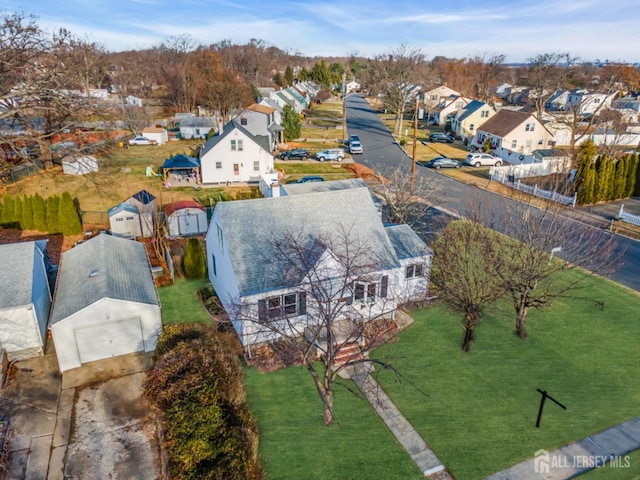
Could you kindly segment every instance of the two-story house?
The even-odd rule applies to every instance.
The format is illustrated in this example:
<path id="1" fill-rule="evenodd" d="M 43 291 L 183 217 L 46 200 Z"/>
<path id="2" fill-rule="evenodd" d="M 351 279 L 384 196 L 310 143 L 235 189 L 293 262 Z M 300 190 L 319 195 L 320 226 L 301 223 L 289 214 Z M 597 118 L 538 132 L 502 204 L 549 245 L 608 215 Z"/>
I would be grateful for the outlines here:
<path id="1" fill-rule="evenodd" d="M 495 109 L 491 106 L 481 101 L 473 100 L 461 109 L 457 111 L 451 122 L 451 128 L 456 134 L 464 139 L 471 139 L 476 135 L 477 129 L 496 113 Z"/>
<path id="2" fill-rule="evenodd" d="M 239 114 L 236 120 L 248 131 L 256 137 L 265 137 L 269 139 L 269 145 L 270 151 L 273 151 L 279 143 L 283 142 L 282 133 L 285 129 L 275 121 L 275 115 L 276 109 L 266 105 L 252 104 Z"/>

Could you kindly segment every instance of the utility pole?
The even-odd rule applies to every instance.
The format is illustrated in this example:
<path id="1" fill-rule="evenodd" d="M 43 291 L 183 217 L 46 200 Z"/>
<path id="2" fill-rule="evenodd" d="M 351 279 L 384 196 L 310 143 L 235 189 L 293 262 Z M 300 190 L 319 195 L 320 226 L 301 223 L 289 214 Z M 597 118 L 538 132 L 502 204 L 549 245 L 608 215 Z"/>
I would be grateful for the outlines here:
<path id="1" fill-rule="evenodd" d="M 342 85 L 341 89 L 342 95 L 342 120 L 343 138 L 343 142 L 345 145 L 347 140 L 346 117 L 346 78 L 346 73 L 342 73 Z"/>
<path id="2" fill-rule="evenodd" d="M 416 161 L 417 134 L 418 120 L 418 111 L 419 99 L 416 94 L 415 105 L 414 118 L 413 139 L 412 160 L 411 177 L 410 190 L 412 196 L 414 192 Z"/>

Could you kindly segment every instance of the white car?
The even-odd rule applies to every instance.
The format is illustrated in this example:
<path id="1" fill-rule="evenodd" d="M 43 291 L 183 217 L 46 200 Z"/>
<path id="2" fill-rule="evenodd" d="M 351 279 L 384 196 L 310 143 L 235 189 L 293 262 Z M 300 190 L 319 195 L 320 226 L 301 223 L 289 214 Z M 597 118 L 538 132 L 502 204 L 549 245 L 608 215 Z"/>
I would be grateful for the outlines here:
<path id="1" fill-rule="evenodd" d="M 129 145 L 135 146 L 136 145 L 157 145 L 157 141 L 155 140 L 148 139 L 147 137 L 141 136 L 137 136 L 134 138 L 129 140 Z"/>
<path id="2" fill-rule="evenodd" d="M 502 159 L 486 153 L 471 153 L 466 156 L 465 163 L 474 167 L 485 166 L 498 166 L 502 165 Z"/>
<path id="3" fill-rule="evenodd" d="M 353 140 L 349 142 L 349 153 L 352 154 L 363 154 L 363 149 L 362 144 L 358 141 L 353 141 Z"/>

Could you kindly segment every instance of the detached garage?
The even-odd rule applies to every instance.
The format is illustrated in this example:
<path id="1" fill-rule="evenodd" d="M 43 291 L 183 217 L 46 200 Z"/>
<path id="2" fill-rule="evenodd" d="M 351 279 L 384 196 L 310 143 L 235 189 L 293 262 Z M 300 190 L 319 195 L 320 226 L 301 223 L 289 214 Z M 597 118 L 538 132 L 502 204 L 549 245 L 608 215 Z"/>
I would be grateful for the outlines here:
<path id="1" fill-rule="evenodd" d="M 50 326 L 61 373 L 88 363 L 137 352 L 154 352 L 162 326 L 159 302 L 146 251 L 144 245 L 135 241 L 109 235 L 101 234 L 77 246 L 63 254 L 50 322 Z"/>
<path id="2" fill-rule="evenodd" d="M 192 200 L 182 200 L 171 203 L 165 207 L 165 213 L 170 237 L 188 236 L 202 234 L 206 233 L 208 228 L 207 215 L 204 207 Z"/>

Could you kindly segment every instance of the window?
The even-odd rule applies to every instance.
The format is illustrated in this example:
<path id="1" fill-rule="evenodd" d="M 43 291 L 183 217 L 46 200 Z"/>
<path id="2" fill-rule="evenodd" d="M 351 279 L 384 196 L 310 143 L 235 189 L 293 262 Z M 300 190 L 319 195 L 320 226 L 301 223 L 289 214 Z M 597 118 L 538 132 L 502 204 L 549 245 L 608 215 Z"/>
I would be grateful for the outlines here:
<path id="1" fill-rule="evenodd" d="M 214 276 L 217 276 L 216 261 L 215 255 L 213 253 L 212 256 L 212 268 Z"/>
<path id="2" fill-rule="evenodd" d="M 406 278 L 424 277 L 425 275 L 425 270 L 423 262 L 418 264 L 410 265 L 406 267 Z"/>
<path id="3" fill-rule="evenodd" d="M 258 315 L 260 321 L 264 321 L 293 316 L 302 315 L 306 313 L 306 292 L 294 292 L 270 297 L 258 301 Z"/>
<path id="4" fill-rule="evenodd" d="M 517 140 L 513 139 L 511 145 L 511 149 L 515 149 L 517 146 Z"/>
<path id="5" fill-rule="evenodd" d="M 481 111 L 481 118 L 488 118 L 489 116 L 489 111 Z"/>
<path id="6" fill-rule="evenodd" d="M 243 140 L 237 140 L 238 151 L 243 151 Z"/>
<path id="7" fill-rule="evenodd" d="M 241 119 L 241 124 L 242 126 L 246 126 L 247 124 L 247 119 L 243 117 Z"/>
<path id="8" fill-rule="evenodd" d="M 474 124 L 470 124 L 469 129 L 471 131 L 473 131 L 475 127 L 475 126 Z"/>
<path id="9" fill-rule="evenodd" d="M 388 276 L 382 276 L 379 282 L 365 283 L 355 283 L 354 288 L 354 300 L 363 303 L 374 303 L 377 297 L 386 298 L 388 287 Z"/>
<path id="10" fill-rule="evenodd" d="M 231 147 L 231 151 L 236 151 L 237 149 L 237 144 L 236 140 L 231 139 L 233 140 L 230 141 Z"/>
<path id="11" fill-rule="evenodd" d="M 218 169 L 222 169 L 222 162 L 216 162 L 215 166 L 217 170 Z"/>
<path id="12" fill-rule="evenodd" d="M 260 164 L 259 161 L 254 161 L 253 164 L 253 170 L 255 171 L 259 171 Z"/>
<path id="13" fill-rule="evenodd" d="M 133 216 L 127 216 L 126 219 L 127 221 L 131 221 L 135 219 L 134 218 Z"/>
<path id="14" fill-rule="evenodd" d="M 221 251 L 224 250 L 224 243 L 223 232 L 220 226 L 216 224 L 217 230 L 217 237 L 218 245 Z"/>
<path id="15" fill-rule="evenodd" d="M 119 218 L 115 218 L 116 223 L 117 222 L 121 222 L 124 221 L 124 218 L 120 217 Z"/>

